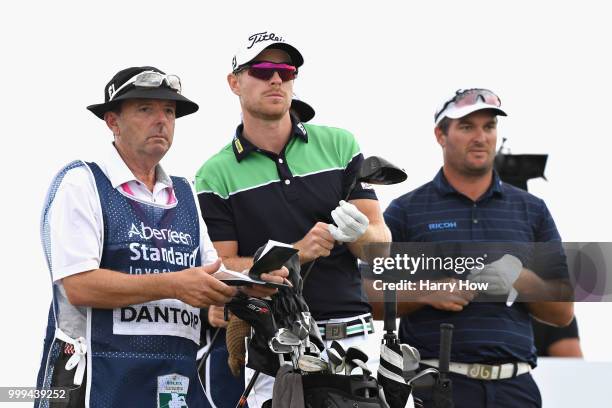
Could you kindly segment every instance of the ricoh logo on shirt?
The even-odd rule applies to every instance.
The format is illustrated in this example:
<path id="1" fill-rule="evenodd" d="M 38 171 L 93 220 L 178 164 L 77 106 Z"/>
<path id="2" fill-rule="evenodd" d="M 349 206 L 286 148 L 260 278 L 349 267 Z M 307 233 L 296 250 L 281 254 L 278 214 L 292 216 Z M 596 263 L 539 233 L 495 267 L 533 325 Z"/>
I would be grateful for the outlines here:
<path id="1" fill-rule="evenodd" d="M 160 240 L 166 241 L 172 244 L 192 245 L 193 241 L 191 235 L 186 233 L 180 232 L 170 229 L 158 229 L 147 226 L 141 221 L 140 226 L 136 226 L 133 222 L 127 236 L 130 238 L 137 236 L 145 240 L 149 240 L 153 238 Z"/>
<path id="2" fill-rule="evenodd" d="M 432 223 L 428 224 L 428 229 L 431 231 L 439 230 L 456 229 L 458 224 L 454 221 L 443 221 L 445 222 L 440 222 Z"/>

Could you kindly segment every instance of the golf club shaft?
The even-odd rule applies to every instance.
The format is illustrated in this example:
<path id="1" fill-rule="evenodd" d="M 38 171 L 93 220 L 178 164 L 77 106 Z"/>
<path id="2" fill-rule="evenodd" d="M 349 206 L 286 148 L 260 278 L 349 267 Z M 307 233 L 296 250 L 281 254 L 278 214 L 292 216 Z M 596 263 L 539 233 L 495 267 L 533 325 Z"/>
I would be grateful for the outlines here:
<path id="1" fill-rule="evenodd" d="M 303 287 L 304 283 L 308 277 L 311 272 L 312 269 L 318 258 L 315 258 L 315 259 L 311 261 L 309 266 L 308 267 L 302 278 L 301 285 L 299 289 L 300 290 L 300 294 L 303 290 Z"/>
<path id="2" fill-rule="evenodd" d="M 452 338 L 453 324 L 444 323 L 440 325 L 440 340 L 439 363 L 439 370 L 440 374 L 444 377 L 448 374 L 449 370 L 450 359 Z"/>
<path id="3" fill-rule="evenodd" d="M 357 181 L 357 177 L 355 177 L 352 182 L 344 199 L 344 201 L 348 201 L 348 200 L 350 196 L 354 190 L 356 186 Z"/>
<path id="4" fill-rule="evenodd" d="M 244 391 L 239 400 L 236 406 L 236 408 L 241 408 L 245 406 L 247 402 L 247 398 L 255 383 L 260 373 L 260 371 L 255 371 L 255 372 Z"/>
<path id="5" fill-rule="evenodd" d="M 201 368 L 206 361 L 210 354 L 212 350 L 213 345 L 221 330 L 219 326 L 215 331 L 211 339 L 209 346 L 207 350 L 200 361 L 199 365 L 198 366 L 198 373 L 201 369 Z"/>
<path id="6" fill-rule="evenodd" d="M 300 292 L 302 291 L 304 282 L 305 282 L 309 275 L 316 261 L 316 257 L 310 264 L 303 276 L 301 284 Z M 355 188 L 357 181 L 357 177 L 355 177 L 352 181 L 352 182 L 345 197 L 344 196 L 344 201 L 348 201 L 349 198 L 351 194 Z"/>

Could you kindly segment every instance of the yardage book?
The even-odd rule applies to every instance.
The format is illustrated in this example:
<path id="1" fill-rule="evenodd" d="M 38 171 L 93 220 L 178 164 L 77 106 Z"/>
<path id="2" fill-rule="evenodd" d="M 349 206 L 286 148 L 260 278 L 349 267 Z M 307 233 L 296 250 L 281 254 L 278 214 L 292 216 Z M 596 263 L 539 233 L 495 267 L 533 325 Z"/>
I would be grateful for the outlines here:
<path id="1" fill-rule="evenodd" d="M 257 261 L 253 265 L 249 270 L 248 275 L 239 272 L 228 270 L 223 267 L 218 271 L 211 275 L 227 284 L 233 286 L 253 285 L 255 284 L 278 288 L 283 287 L 287 287 L 290 285 L 267 282 L 260 279 L 261 274 L 267 272 L 280 269 L 298 250 L 287 244 L 271 240 L 269 240 Z"/>

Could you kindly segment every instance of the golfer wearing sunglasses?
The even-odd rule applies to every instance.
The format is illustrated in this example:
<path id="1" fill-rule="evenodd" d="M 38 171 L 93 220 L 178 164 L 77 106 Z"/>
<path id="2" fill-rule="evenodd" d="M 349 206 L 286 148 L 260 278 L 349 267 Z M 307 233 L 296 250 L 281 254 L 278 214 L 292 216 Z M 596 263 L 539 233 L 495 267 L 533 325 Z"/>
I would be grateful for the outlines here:
<path id="1" fill-rule="evenodd" d="M 417 347 L 421 355 L 422 368 L 438 365 L 439 345 L 439 326 L 441 322 L 453 323 L 454 327 L 450 368 L 455 408 L 482 408 L 541 407 L 541 399 L 538 388 L 529 372 L 537 364 L 530 321 L 532 316 L 554 325 L 568 325 L 572 318 L 574 305 L 570 302 L 535 302 L 513 303 L 517 295 L 531 300 L 548 292 L 548 283 L 568 277 L 565 256 L 557 257 L 537 274 L 530 270 L 519 260 L 526 254 L 489 252 L 485 267 L 465 274 L 470 282 L 488 283 L 487 289 L 480 294 L 486 301 L 474 302 L 477 292 L 465 290 L 451 290 L 442 298 L 429 297 L 417 302 L 398 302 L 398 313 L 402 315 L 399 334 L 401 342 Z M 483 247 L 489 243 L 560 242 L 560 237 L 552 217 L 543 200 L 501 181 L 493 166 L 496 149 L 498 117 L 506 114 L 497 95 L 486 89 L 457 90 L 434 114 L 434 134 L 443 154 L 443 166 L 432 181 L 394 200 L 385 211 L 385 220 L 391 231 L 394 242 L 463 242 L 478 241 Z M 440 279 L 457 282 L 461 277 L 452 271 Z M 431 403 L 423 392 L 415 389 L 415 395 Z M 466 244 L 465 248 L 477 248 Z"/>
<path id="2" fill-rule="evenodd" d="M 206 406 L 196 367 L 196 352 L 200 337 L 200 307 L 225 304 L 237 291 L 211 276 L 221 265 L 200 216 L 192 188 L 185 178 L 169 176 L 159 163 L 173 143 L 175 119 L 198 111 L 198 105 L 182 95 L 180 79 L 175 75 L 168 75 L 154 67 L 131 67 L 118 72 L 104 88 L 104 103 L 88 106 L 89 110 L 106 124 L 113 134 L 113 141 L 97 162 L 74 161 L 63 168 L 52 181 L 43 210 L 41 236 L 52 280 L 53 296 L 40 371 L 37 384 L 39 388 L 62 387 L 69 389 L 61 406 L 74 407 L 131 407 Z M 269 276 L 265 279 L 281 282 L 287 271 L 274 271 L 279 277 Z M 262 289 L 249 292 L 257 296 L 269 296 L 274 290 Z M 36 406 L 48 406 L 48 401 L 37 401 Z"/>
<path id="3" fill-rule="evenodd" d="M 239 99 L 243 118 L 231 141 L 201 167 L 196 176 L 198 197 L 215 249 L 230 268 L 249 268 L 256 249 L 271 239 L 291 244 L 299 250 L 299 256 L 303 269 L 317 259 L 304 286 L 304 294 L 325 341 L 341 340 L 347 347 L 364 342 L 373 329 L 370 305 L 363 296 L 357 262 L 364 243 L 388 241 L 389 237 L 374 191 L 358 183 L 346 202 L 343 201 L 364 158 L 353 135 L 345 130 L 302 123 L 290 113 L 294 84 L 303 63 L 302 54 L 277 33 L 259 32 L 248 37 L 232 62 L 232 72 L 226 76 L 230 89 Z M 272 396 L 273 377 L 261 374 L 249 396 L 248 403 L 251 408 L 259 407 Z M 247 382 L 252 374 L 248 368 L 245 378 Z M 278 358 L 270 354 L 270 360 Z"/>

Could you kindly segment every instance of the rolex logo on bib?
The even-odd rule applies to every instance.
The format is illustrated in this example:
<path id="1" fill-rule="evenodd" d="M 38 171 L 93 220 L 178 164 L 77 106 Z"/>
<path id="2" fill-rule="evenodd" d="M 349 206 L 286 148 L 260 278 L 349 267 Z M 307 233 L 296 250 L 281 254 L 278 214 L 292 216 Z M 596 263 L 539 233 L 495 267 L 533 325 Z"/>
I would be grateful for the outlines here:
<path id="1" fill-rule="evenodd" d="M 158 381 L 157 392 L 157 408 L 187 408 L 188 406 L 186 402 L 189 384 L 189 378 L 178 374 L 171 374 L 169 375 L 161 376 L 157 377 Z"/>

